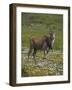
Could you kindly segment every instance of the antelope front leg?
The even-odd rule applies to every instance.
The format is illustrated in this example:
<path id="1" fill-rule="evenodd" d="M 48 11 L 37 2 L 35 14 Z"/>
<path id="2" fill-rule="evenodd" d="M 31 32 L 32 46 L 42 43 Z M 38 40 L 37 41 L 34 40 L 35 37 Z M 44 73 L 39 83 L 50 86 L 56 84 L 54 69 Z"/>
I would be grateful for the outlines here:
<path id="1" fill-rule="evenodd" d="M 44 49 L 44 55 L 43 59 L 46 59 L 46 53 Z"/>
<path id="2" fill-rule="evenodd" d="M 35 59 L 35 63 L 36 65 L 36 60 L 35 56 L 37 51 L 37 49 L 34 49 L 33 56 L 34 61 Z"/>

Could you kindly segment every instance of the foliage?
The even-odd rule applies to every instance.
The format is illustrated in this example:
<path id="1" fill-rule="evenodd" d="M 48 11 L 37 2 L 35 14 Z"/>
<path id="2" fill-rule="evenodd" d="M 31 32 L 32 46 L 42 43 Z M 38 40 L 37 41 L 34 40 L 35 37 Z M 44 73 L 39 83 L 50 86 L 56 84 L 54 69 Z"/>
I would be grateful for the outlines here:
<path id="1" fill-rule="evenodd" d="M 56 14 L 58 15 L 55 14 L 41 14 L 27 13 L 22 13 L 22 47 L 29 47 L 29 41 L 31 37 L 31 36 L 35 36 L 40 37 L 44 35 L 49 35 L 47 34 L 51 31 L 55 32 L 56 37 L 55 40 L 54 49 L 59 50 L 59 49 L 62 50 L 63 48 L 63 16 L 61 15 Z"/>
<path id="2" fill-rule="evenodd" d="M 51 75 L 49 76 L 54 75 L 62 75 L 63 73 L 63 55 L 60 53 L 56 54 L 58 53 L 52 53 L 52 52 L 47 55 L 47 59 L 43 59 L 43 57 L 44 56 L 40 55 L 40 51 L 39 53 L 37 53 L 36 59 L 36 63 L 32 57 L 31 56 L 29 60 L 27 56 L 27 55 L 22 54 L 24 55 L 22 58 L 22 76 L 26 77 L 31 76 L 44 76 Z"/>

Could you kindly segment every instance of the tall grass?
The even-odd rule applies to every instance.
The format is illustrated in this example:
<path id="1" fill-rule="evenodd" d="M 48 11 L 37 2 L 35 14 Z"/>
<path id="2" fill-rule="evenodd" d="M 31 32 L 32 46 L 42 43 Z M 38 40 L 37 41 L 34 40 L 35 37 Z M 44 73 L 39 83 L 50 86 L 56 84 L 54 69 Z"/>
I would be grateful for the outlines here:
<path id="1" fill-rule="evenodd" d="M 59 49 L 62 50 L 63 48 L 63 16 L 62 15 L 58 15 L 46 14 L 36 14 L 32 13 L 34 14 L 30 13 L 22 13 L 22 35 L 21 33 L 22 41 L 22 47 L 27 47 L 28 49 L 29 45 L 29 41 L 31 36 L 33 36 L 40 37 L 44 35 L 48 35 L 49 32 L 52 31 L 54 32 L 56 36 L 55 39 L 54 49 L 59 50 Z"/>

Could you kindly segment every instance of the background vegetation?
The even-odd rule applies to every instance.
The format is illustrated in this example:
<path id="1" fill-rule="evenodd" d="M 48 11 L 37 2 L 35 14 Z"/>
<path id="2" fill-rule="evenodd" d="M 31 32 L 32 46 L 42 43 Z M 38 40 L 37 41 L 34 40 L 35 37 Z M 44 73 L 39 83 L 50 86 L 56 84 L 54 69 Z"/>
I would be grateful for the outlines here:
<path id="1" fill-rule="evenodd" d="M 29 39 L 31 36 L 35 36 L 39 37 L 45 35 L 46 35 L 51 31 L 55 32 L 56 37 L 55 40 L 56 38 L 55 42 L 54 49 L 59 50 L 61 49 L 62 51 L 63 45 L 62 47 L 63 43 L 63 16 L 62 15 L 50 14 L 41 14 L 27 13 L 22 13 L 22 47 L 29 47 Z"/>

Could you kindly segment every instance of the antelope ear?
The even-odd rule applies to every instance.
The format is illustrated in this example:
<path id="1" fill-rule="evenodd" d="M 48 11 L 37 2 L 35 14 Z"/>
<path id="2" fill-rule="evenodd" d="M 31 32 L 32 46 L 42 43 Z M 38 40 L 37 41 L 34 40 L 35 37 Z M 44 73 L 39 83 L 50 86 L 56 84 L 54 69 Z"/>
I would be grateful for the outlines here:
<path id="1" fill-rule="evenodd" d="M 55 38 L 55 33 L 53 33 L 53 37 Z"/>

